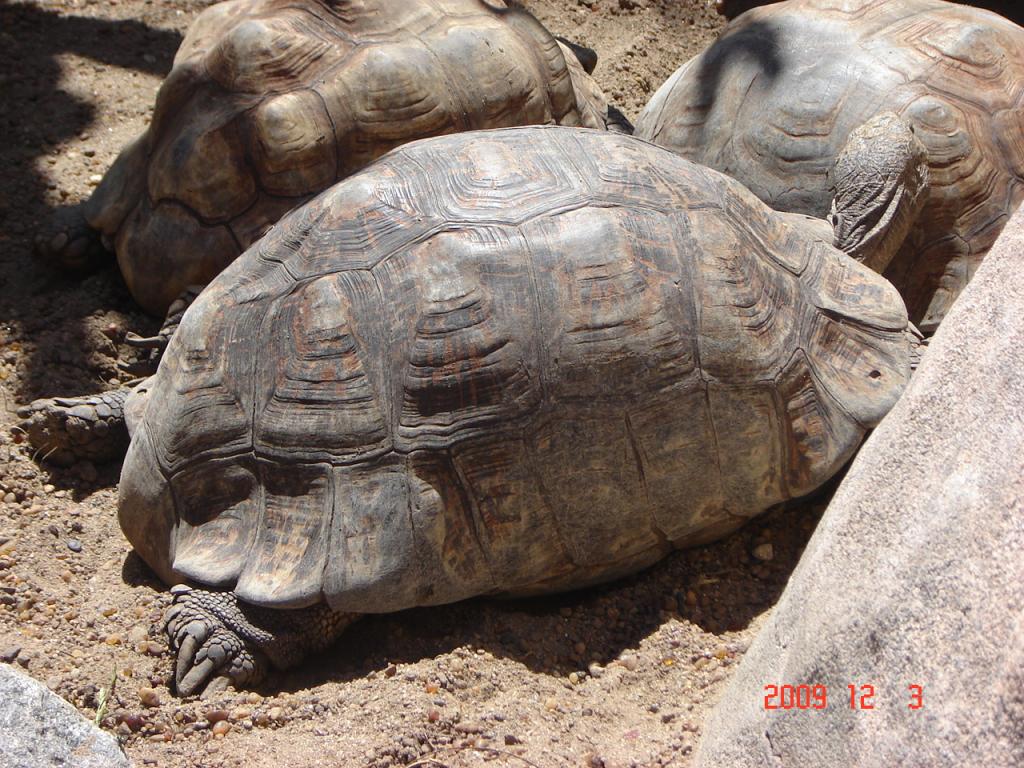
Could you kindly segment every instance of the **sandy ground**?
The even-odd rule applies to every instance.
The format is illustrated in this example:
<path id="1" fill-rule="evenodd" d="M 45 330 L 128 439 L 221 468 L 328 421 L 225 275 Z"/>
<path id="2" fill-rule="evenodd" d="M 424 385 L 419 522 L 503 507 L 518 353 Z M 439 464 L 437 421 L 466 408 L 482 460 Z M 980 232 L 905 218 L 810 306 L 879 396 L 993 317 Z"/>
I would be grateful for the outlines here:
<path id="1" fill-rule="evenodd" d="M 0 3 L 0 167 L 0 382 L 4 411 L 0 434 L 0 660 L 17 664 L 93 718 L 102 692 L 117 680 L 102 725 L 118 734 L 137 765 L 182 766 L 623 766 L 688 765 L 707 713 L 779 593 L 822 510 L 820 501 L 770 513 L 715 546 L 679 553 L 644 574 L 596 590 L 514 603 L 482 600 L 365 619 L 353 627 L 336 647 L 289 674 L 275 676 L 256 693 L 227 692 L 205 700 L 177 700 L 167 688 L 171 659 L 159 629 L 168 594 L 122 539 L 115 518 L 118 465 L 81 464 L 66 470 L 38 463 L 13 430 L 15 406 L 42 396 L 77 394 L 117 385 L 125 331 L 151 333 L 158 323 L 133 305 L 113 265 L 84 279 L 55 274 L 32 258 L 30 240 L 59 207 L 85 198 L 123 145 L 147 125 L 155 91 L 188 24 L 208 3 L 191 0 L 34 1 Z M 552 30 L 597 49 L 602 59 L 595 75 L 631 119 L 668 74 L 712 39 L 721 23 L 701 0 L 535 0 L 526 3 Z"/>

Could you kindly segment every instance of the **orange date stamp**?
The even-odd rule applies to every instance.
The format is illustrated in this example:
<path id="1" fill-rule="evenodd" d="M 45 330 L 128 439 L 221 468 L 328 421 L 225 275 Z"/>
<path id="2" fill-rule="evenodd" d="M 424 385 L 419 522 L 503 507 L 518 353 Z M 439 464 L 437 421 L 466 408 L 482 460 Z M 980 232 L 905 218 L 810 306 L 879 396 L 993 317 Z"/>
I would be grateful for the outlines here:
<path id="1" fill-rule="evenodd" d="M 764 710 L 824 710 L 830 706 L 829 689 L 824 685 L 787 685 L 765 684 L 764 689 Z M 876 688 L 873 684 L 847 685 L 846 696 L 842 697 L 845 706 L 851 709 L 864 710 L 875 709 Z M 924 708 L 924 689 L 922 685 L 911 684 L 906 686 L 906 707 L 914 710 Z"/>

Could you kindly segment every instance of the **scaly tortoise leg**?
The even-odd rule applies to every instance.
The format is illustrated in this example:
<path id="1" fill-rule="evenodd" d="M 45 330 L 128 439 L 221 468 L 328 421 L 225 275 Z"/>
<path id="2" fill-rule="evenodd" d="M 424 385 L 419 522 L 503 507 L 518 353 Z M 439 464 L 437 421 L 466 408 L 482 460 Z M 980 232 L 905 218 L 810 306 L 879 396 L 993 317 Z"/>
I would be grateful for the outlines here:
<path id="1" fill-rule="evenodd" d="M 53 398 L 39 399 L 17 410 L 21 421 L 18 427 L 26 433 L 29 442 L 43 459 L 64 467 L 81 460 L 101 462 L 117 459 L 125 454 L 129 440 L 124 414 L 125 402 L 135 389 L 136 383 L 100 394 L 69 398 Z M 143 338 L 130 333 L 126 341 L 132 346 L 152 350 L 153 354 L 146 360 L 131 364 L 119 363 L 122 369 L 138 374 L 151 374 L 157 367 L 159 358 L 188 308 L 202 290 L 202 286 L 190 286 L 172 303 L 160 332 L 155 337 Z"/>
<path id="2" fill-rule="evenodd" d="M 232 592 L 218 592 L 192 588 L 182 584 L 171 588 L 175 599 L 164 619 L 172 651 L 176 654 L 175 682 L 178 695 L 191 695 L 203 689 L 210 691 L 219 690 L 230 684 L 240 688 L 258 684 L 271 666 L 282 670 L 295 666 L 308 654 L 327 648 L 360 615 L 335 612 L 322 603 L 303 609 L 269 609 L 243 603 Z"/>
<path id="3" fill-rule="evenodd" d="M 58 465 L 67 466 L 81 460 L 100 462 L 111 460 L 123 455 L 127 449 L 129 438 L 124 415 L 124 406 L 135 387 L 128 386 L 95 395 L 73 398 L 49 398 L 37 400 L 18 409 L 18 415 L 22 420 L 18 426 L 26 433 L 29 442 L 43 458 Z"/>
<path id="4" fill-rule="evenodd" d="M 192 285 L 187 287 L 169 307 L 164 321 L 156 336 L 142 337 L 130 332 L 125 336 L 125 343 L 136 349 L 149 350 L 150 354 L 146 358 L 130 363 L 122 361 L 118 364 L 120 369 L 133 375 L 144 376 L 152 375 L 158 366 L 160 358 L 181 321 L 185 312 L 198 296 L 204 286 L 200 285 Z"/>
<path id="5" fill-rule="evenodd" d="M 36 255 L 62 270 L 86 271 L 98 265 L 106 255 L 109 259 L 109 252 L 104 246 L 101 234 L 88 224 L 81 204 L 59 209 L 49 229 L 48 233 L 37 235 L 32 246 Z"/>

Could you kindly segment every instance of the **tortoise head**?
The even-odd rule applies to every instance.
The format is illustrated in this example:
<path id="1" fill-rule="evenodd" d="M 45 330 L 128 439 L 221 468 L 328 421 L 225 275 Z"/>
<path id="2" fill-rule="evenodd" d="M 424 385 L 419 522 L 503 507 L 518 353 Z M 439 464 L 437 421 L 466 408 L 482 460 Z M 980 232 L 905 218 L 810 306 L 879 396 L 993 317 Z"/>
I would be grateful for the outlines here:
<path id="1" fill-rule="evenodd" d="M 893 112 L 884 112 L 875 116 L 853 131 L 836 160 L 831 173 L 835 194 L 829 219 L 834 228 L 834 246 L 880 273 L 884 272 L 915 223 L 926 201 L 928 182 L 927 150 L 914 133 L 913 127 Z"/>

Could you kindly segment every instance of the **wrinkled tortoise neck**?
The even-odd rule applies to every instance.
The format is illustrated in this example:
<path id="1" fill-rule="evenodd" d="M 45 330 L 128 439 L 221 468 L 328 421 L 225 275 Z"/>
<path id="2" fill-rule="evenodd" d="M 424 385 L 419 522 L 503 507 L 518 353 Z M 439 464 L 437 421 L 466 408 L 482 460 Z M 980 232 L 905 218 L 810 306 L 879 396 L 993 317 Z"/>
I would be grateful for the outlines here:
<path id="1" fill-rule="evenodd" d="M 925 203 L 928 177 L 925 146 L 915 136 L 912 128 L 894 113 L 888 112 L 876 116 L 852 132 L 833 167 L 832 180 L 835 194 L 829 219 L 834 231 L 834 246 L 880 273 L 885 270 L 913 227 Z"/>

